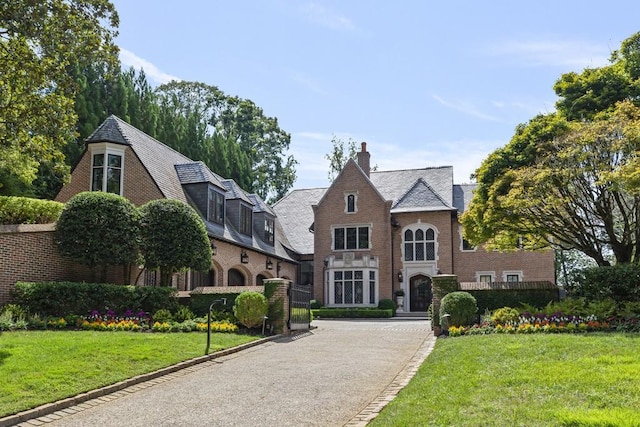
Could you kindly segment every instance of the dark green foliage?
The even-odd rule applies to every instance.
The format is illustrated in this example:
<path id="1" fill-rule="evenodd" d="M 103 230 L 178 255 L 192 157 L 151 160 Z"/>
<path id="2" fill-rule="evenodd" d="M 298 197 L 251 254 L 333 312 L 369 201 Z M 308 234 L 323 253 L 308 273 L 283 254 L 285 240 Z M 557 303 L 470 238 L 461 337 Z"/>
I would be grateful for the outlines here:
<path id="1" fill-rule="evenodd" d="M 389 299 L 380 299 L 378 305 L 378 309 L 385 310 L 392 310 L 393 315 L 395 315 L 396 311 L 396 304 L 393 300 Z"/>
<path id="2" fill-rule="evenodd" d="M 141 220 L 141 241 L 140 246 L 145 262 L 145 266 L 150 269 L 159 269 L 161 274 L 161 286 L 169 286 L 171 275 L 180 270 L 189 268 L 200 271 L 206 271 L 210 270 L 212 253 L 210 243 L 204 222 L 193 208 L 176 200 L 164 199 L 149 201 L 140 208 Z"/>
<path id="3" fill-rule="evenodd" d="M 316 300 L 311 300 L 310 303 L 310 307 L 311 309 L 315 309 L 322 308 L 323 306 L 321 303 Z"/>
<path id="4" fill-rule="evenodd" d="M 22 197 L 12 197 L 0 196 L 0 225 L 19 224 L 45 224 L 57 221 L 65 205 L 54 201 L 44 200 Z"/>
<path id="5" fill-rule="evenodd" d="M 449 314 L 448 326 L 466 326 L 473 325 L 477 320 L 477 315 L 478 309 L 475 298 L 468 292 L 457 291 L 448 294 L 443 297 L 440 307 L 440 324 L 444 325 L 443 318 L 445 314 Z"/>
<path id="6" fill-rule="evenodd" d="M 640 265 L 636 264 L 617 264 L 613 266 L 590 268 L 585 269 L 578 273 L 572 285 L 568 289 L 571 296 L 576 297 L 582 297 L 589 301 L 599 301 L 607 299 L 613 299 L 618 302 L 636 302 L 640 301 Z"/>
<path id="7" fill-rule="evenodd" d="M 89 267 L 93 268 L 99 266 L 103 267 L 102 274 L 102 280 L 104 280 L 106 266 L 113 265 L 120 265 L 135 262 L 138 256 L 137 252 L 140 227 L 138 211 L 132 203 L 123 197 L 113 194 L 101 192 L 84 192 L 78 194 L 67 202 L 56 225 L 56 243 L 61 254 Z"/>
<path id="8" fill-rule="evenodd" d="M 274 281 L 265 280 L 264 285 L 264 295 L 269 301 L 269 306 L 267 314 L 267 323 L 271 329 L 279 333 L 282 331 L 284 324 L 284 299 L 281 297 L 271 300 L 278 286 L 278 282 Z"/>
<path id="9" fill-rule="evenodd" d="M 177 291 L 172 288 L 161 288 L 128 286 L 108 284 L 64 282 L 18 282 L 15 286 L 12 298 L 16 303 L 24 307 L 32 314 L 39 314 L 43 316 L 64 316 L 68 314 L 88 314 L 95 310 L 102 312 L 110 309 L 118 313 L 123 313 L 127 310 L 148 312 L 152 313 L 161 308 L 174 309 L 177 305 Z"/>
<path id="10" fill-rule="evenodd" d="M 393 309 L 367 308 L 321 308 L 312 310 L 312 314 L 313 318 L 389 318 L 393 317 Z"/>
<path id="11" fill-rule="evenodd" d="M 210 306 L 216 300 L 226 299 L 226 304 L 218 303 L 213 307 L 213 311 L 221 311 L 229 313 L 232 313 L 235 300 L 240 293 L 224 293 L 206 294 L 192 293 L 189 302 L 189 308 L 194 312 L 196 316 L 206 316 Z"/>
<path id="12" fill-rule="evenodd" d="M 243 292 L 236 298 L 233 311 L 235 316 L 239 322 L 248 328 L 256 327 L 263 324 L 264 318 L 268 312 L 268 300 L 262 293 L 249 291 L 247 292 Z"/>
<path id="13" fill-rule="evenodd" d="M 471 290 L 466 291 L 475 297 L 479 312 L 482 313 L 487 310 L 492 311 L 502 307 L 519 307 L 523 304 L 528 304 L 535 307 L 543 307 L 550 303 L 559 300 L 559 289 L 523 289 L 519 290 L 513 289 L 497 289 L 493 290 Z"/>

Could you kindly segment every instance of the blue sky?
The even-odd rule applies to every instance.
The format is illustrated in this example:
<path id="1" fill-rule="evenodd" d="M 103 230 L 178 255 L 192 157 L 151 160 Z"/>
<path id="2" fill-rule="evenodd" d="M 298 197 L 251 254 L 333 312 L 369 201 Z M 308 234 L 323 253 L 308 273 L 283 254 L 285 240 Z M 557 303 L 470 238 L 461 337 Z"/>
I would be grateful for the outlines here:
<path id="1" fill-rule="evenodd" d="M 606 65 L 612 51 L 625 39 L 640 30 L 640 3 L 633 1 L 475 1 L 394 1 L 358 0 L 328 1 L 288 0 L 236 1 L 114 0 L 120 19 L 118 43 L 123 65 L 143 68 L 153 86 L 175 79 L 213 84 L 228 94 L 248 98 L 262 108 L 267 116 L 277 117 L 280 127 L 291 134 L 291 152 L 298 161 L 296 188 L 328 187 L 326 154 L 331 151 L 331 136 L 366 142 L 372 163 L 384 170 L 453 165 L 455 183 L 470 182 L 470 175 L 487 155 L 510 140 L 516 126 L 539 114 L 553 111 L 556 97 L 552 87 L 562 73 Z"/>

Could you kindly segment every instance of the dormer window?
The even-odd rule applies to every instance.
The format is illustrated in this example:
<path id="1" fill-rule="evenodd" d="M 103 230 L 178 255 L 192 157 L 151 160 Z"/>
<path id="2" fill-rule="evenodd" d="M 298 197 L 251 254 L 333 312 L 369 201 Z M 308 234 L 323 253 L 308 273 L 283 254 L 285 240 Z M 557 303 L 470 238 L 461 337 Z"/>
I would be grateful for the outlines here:
<path id="1" fill-rule="evenodd" d="M 123 180 L 124 150 L 108 146 L 106 143 L 91 147 L 92 160 L 91 191 L 100 191 L 122 195 Z"/>
<path id="2" fill-rule="evenodd" d="M 212 189 L 209 189 L 208 208 L 208 220 L 215 223 L 224 224 L 224 205 L 225 199 L 224 195 Z"/>
<path id="3" fill-rule="evenodd" d="M 266 243 L 273 245 L 274 243 L 274 220 L 269 218 L 265 218 L 264 225 L 264 239 Z"/>
<path id="4" fill-rule="evenodd" d="M 357 198 L 355 193 L 347 193 L 345 196 L 345 212 L 348 213 L 355 213 L 357 210 Z"/>
<path id="5" fill-rule="evenodd" d="M 240 209 L 240 218 L 239 229 L 240 233 L 247 235 L 251 235 L 252 225 L 252 209 L 249 207 L 241 204 Z"/>

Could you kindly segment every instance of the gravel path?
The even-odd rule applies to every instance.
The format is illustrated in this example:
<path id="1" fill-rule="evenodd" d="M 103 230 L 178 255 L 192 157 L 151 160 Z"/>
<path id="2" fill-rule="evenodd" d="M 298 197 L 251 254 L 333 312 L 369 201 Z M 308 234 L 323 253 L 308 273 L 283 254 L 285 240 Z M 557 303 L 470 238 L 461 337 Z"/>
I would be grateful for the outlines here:
<path id="1" fill-rule="evenodd" d="M 422 320 L 351 320 L 347 321 L 315 320 L 316 329 L 302 334 L 286 337 L 200 364 L 171 375 L 137 385 L 116 393 L 72 407 L 20 425 L 75 426 L 259 426 L 323 426 L 366 425 L 356 417 L 371 412 L 372 402 L 390 400 L 399 388 L 390 386 L 398 382 L 403 372 L 412 374 L 430 350 L 434 341 L 428 321 Z"/>

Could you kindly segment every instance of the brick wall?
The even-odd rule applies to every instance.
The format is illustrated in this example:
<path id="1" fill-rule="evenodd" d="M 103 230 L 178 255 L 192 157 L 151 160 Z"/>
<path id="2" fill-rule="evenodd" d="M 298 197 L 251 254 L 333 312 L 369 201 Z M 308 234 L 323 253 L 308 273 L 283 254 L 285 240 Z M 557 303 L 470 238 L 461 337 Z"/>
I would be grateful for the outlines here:
<path id="1" fill-rule="evenodd" d="M 42 225 L 8 225 L 0 226 L 0 304 L 10 301 L 10 294 L 16 282 L 21 281 L 94 281 L 94 272 L 85 266 L 76 263 L 60 255 L 55 244 L 54 237 L 55 232 L 54 224 L 46 224 Z M 122 283 L 124 276 L 124 267 L 113 267 L 108 270 L 107 281 L 113 283 Z"/>
<path id="2" fill-rule="evenodd" d="M 325 194 L 320 204 L 314 207 L 314 298 L 325 304 L 324 277 L 324 261 L 327 256 L 334 255 L 341 256 L 343 252 L 353 252 L 356 258 L 366 255 L 378 257 L 378 272 L 379 294 L 380 299 L 392 297 L 392 287 L 390 226 L 390 209 L 391 203 L 383 200 L 379 194 L 354 162 L 349 162 Z M 370 225 L 370 234 L 371 248 L 366 250 L 332 251 L 332 225 L 347 226 L 351 224 Z M 356 213 L 345 213 L 345 195 L 349 193 L 357 194 Z"/>

